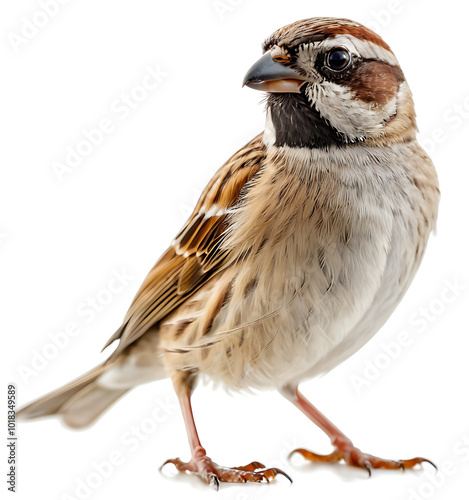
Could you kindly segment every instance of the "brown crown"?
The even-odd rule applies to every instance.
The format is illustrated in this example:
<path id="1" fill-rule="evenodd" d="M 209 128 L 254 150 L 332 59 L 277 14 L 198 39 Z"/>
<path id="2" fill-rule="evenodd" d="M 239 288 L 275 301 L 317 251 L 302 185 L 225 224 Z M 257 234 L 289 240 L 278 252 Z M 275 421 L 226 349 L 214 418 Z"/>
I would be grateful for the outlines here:
<path id="1" fill-rule="evenodd" d="M 370 42 L 392 52 L 387 43 L 378 35 L 371 30 L 360 24 L 347 19 L 318 17 L 309 19 L 302 20 L 283 27 L 274 32 L 263 44 L 264 52 L 270 49 L 273 45 L 290 47 L 314 41 L 320 41 L 330 36 L 347 35 L 351 35 L 361 40 Z"/>

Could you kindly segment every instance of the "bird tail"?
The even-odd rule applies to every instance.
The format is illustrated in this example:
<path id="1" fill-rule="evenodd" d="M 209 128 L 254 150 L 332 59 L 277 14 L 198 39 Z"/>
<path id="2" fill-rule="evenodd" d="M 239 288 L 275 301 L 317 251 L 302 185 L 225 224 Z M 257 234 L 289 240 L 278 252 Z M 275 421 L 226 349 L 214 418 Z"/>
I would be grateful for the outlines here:
<path id="1" fill-rule="evenodd" d="M 127 392 L 129 388 L 114 389 L 105 387 L 99 384 L 99 377 L 111 367 L 113 363 L 109 363 L 98 366 L 77 379 L 31 403 L 18 411 L 17 417 L 21 419 L 33 419 L 55 415 L 60 416 L 66 425 L 75 428 L 81 428 L 91 424 L 112 404 Z"/>

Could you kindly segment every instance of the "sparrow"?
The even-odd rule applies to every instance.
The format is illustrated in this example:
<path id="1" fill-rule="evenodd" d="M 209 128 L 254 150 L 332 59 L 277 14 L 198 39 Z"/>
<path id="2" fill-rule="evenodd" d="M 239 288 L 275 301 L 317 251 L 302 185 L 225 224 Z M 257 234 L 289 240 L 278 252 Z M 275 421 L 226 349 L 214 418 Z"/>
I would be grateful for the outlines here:
<path id="1" fill-rule="evenodd" d="M 391 315 L 412 282 L 436 222 L 439 197 L 438 179 L 432 162 L 416 140 L 417 125 L 411 91 L 394 53 L 379 35 L 352 20 L 320 17 L 295 22 L 274 32 L 263 44 L 263 55 L 247 72 L 243 85 L 266 93 L 266 129 L 233 155 L 210 180 L 186 224 L 144 280 L 121 325 L 105 346 L 119 343 L 106 362 L 67 385 L 22 408 L 18 416 L 28 419 L 56 415 L 74 429 L 89 425 L 115 401 L 139 384 L 170 377 L 177 395 L 186 426 L 191 453 L 190 462 L 168 459 L 179 471 L 195 474 L 218 489 L 220 482 L 270 482 L 283 471 L 255 461 L 245 466 L 223 467 L 211 460 L 200 442 L 191 407 L 191 395 L 198 381 L 208 379 L 230 390 L 277 390 L 329 436 L 334 451 L 324 456 L 302 448 L 294 450 L 311 462 L 340 462 L 363 468 L 406 469 L 430 460 L 421 457 L 405 460 L 387 460 L 363 452 L 299 392 L 299 383 L 335 368 L 370 340 Z"/>

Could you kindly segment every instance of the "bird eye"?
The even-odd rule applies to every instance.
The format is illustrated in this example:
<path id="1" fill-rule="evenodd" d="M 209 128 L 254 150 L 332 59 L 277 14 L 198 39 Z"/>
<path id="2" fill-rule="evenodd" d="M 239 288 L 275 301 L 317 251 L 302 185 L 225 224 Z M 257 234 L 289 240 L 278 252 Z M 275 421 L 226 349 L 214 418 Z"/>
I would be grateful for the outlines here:
<path id="1" fill-rule="evenodd" d="M 348 50 L 344 48 L 339 47 L 331 50 L 326 57 L 326 66 L 335 71 L 342 71 L 349 66 L 351 60 L 351 56 Z"/>

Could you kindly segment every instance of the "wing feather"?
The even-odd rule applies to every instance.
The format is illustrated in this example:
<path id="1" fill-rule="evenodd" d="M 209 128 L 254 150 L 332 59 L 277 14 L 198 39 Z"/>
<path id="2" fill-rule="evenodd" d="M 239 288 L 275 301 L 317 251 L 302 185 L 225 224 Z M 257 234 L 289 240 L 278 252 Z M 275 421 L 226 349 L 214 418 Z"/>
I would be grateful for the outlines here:
<path id="1" fill-rule="evenodd" d="M 229 223 L 228 216 L 229 210 L 238 204 L 243 189 L 261 167 L 265 154 L 261 133 L 234 155 L 220 168 L 208 184 L 197 203 L 192 214 L 169 248 L 155 265 L 143 282 L 132 303 L 122 325 L 109 340 L 105 348 L 119 338 L 119 345 L 107 361 L 115 359 L 122 351 L 178 307 L 213 277 L 224 269 L 230 263 L 230 252 L 223 248 L 224 235 Z"/>

